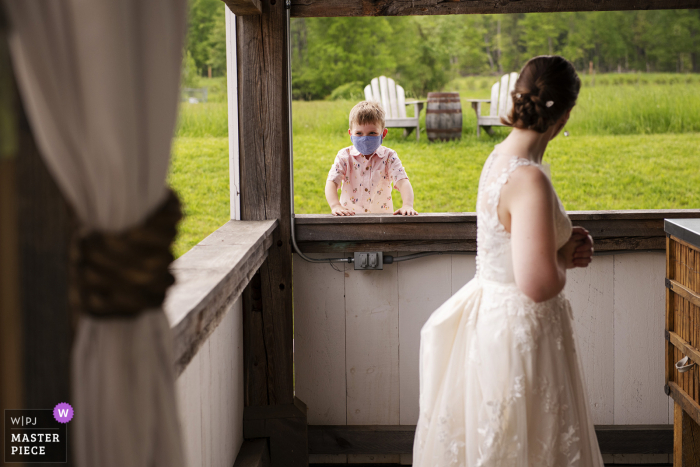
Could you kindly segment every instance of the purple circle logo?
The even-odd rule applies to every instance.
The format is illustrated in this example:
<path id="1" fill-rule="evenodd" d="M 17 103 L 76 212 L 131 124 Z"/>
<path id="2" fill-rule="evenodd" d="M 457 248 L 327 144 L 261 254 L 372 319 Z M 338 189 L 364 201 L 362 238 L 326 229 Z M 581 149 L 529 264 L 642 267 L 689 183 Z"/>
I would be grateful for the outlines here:
<path id="1" fill-rule="evenodd" d="M 68 403 L 62 402 L 55 406 L 53 411 L 53 415 L 56 421 L 60 423 L 67 423 L 72 420 L 74 413 L 73 408 Z"/>

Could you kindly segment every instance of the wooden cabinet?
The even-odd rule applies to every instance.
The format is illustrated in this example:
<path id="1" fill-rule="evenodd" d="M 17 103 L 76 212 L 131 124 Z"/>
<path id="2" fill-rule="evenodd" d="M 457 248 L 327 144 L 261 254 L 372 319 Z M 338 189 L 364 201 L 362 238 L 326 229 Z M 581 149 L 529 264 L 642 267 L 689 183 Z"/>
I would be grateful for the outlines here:
<path id="1" fill-rule="evenodd" d="M 700 366 L 700 277 L 700 219 L 666 219 L 665 230 L 667 235 L 666 304 L 666 392 L 674 399 L 674 467 L 700 467 Z"/>

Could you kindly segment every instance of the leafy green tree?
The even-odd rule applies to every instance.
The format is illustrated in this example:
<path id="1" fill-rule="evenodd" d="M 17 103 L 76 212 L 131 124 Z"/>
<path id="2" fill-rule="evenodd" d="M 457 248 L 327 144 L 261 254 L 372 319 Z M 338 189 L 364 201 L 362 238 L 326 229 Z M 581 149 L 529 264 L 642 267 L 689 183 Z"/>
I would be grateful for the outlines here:
<path id="1" fill-rule="evenodd" d="M 206 75 L 208 66 L 214 63 L 218 71 L 225 72 L 225 21 L 224 12 L 225 4 L 220 0 L 189 0 L 189 19 L 186 44 L 186 49 L 190 52 L 201 75 Z M 221 55 L 219 51 L 223 48 L 223 59 L 224 67 L 220 66 Z"/>

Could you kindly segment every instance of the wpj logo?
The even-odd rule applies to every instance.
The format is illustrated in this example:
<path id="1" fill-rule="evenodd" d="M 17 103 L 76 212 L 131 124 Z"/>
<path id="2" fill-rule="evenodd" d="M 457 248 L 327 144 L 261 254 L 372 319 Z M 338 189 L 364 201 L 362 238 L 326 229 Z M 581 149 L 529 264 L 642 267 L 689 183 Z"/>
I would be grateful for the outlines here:
<path id="1" fill-rule="evenodd" d="M 21 462 L 25 463 L 40 462 L 67 462 L 67 449 L 68 445 L 67 432 L 67 422 L 73 418 L 73 409 L 69 404 L 61 403 L 53 409 L 38 409 L 4 410 L 4 454 L 6 463 Z"/>

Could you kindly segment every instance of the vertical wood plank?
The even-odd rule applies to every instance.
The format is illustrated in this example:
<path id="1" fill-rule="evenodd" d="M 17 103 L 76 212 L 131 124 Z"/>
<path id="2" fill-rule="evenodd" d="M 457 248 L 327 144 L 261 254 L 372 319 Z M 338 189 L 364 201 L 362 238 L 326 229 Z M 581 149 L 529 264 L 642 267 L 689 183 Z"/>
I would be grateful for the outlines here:
<path id="1" fill-rule="evenodd" d="M 612 255 L 596 256 L 587 268 L 577 268 L 567 271 L 567 281 L 565 292 L 571 303 L 573 311 L 575 337 L 584 376 L 591 413 L 594 424 L 610 425 L 614 423 L 613 405 L 614 401 L 614 339 L 613 330 L 614 298 L 613 287 L 614 259 Z"/>
<path id="2" fill-rule="evenodd" d="M 420 330 L 431 314 L 452 295 L 452 259 L 450 255 L 441 255 L 422 258 L 398 263 L 399 311 L 399 366 L 400 388 L 400 425 L 417 425 L 419 411 L 419 358 Z"/>
<path id="3" fill-rule="evenodd" d="M 246 401 L 248 405 L 266 405 L 289 404 L 293 403 L 293 327 L 292 264 L 290 229 L 290 190 L 288 85 L 287 28 L 285 1 L 263 2 L 261 15 L 236 17 L 238 76 L 239 151 L 241 188 L 241 218 L 245 220 L 278 219 L 279 226 L 273 235 L 273 243 L 266 261 L 260 269 L 260 284 L 261 304 L 260 319 L 250 319 L 251 344 L 263 344 L 250 346 L 248 362 L 258 365 L 256 370 L 246 364 Z M 250 308 L 244 304 L 244 314 Z"/>
<path id="4" fill-rule="evenodd" d="M 201 409 L 201 465 L 204 467 L 209 467 L 213 466 L 212 460 L 213 442 L 213 437 L 215 434 L 212 429 L 212 414 L 211 405 L 215 396 L 212 385 L 212 378 L 214 371 L 212 371 L 212 365 L 211 344 L 212 340 L 210 336 L 197 353 L 201 354 L 201 358 L 199 396 L 199 401 Z"/>
<path id="5" fill-rule="evenodd" d="M 334 264 L 341 272 L 337 271 L 329 264 L 307 262 L 294 254 L 294 287 L 295 335 L 294 339 L 295 361 L 295 394 L 307 404 L 308 423 L 315 425 L 345 425 L 347 421 L 346 411 L 345 296 L 345 264 Z M 330 254 L 309 254 L 315 258 L 328 258 L 339 256 Z"/>
<path id="6" fill-rule="evenodd" d="M 462 287 L 474 277 L 476 273 L 476 255 L 454 254 L 451 257 L 452 279 L 451 277 L 452 287 L 451 293 L 453 295 Z"/>
<path id="7" fill-rule="evenodd" d="M 23 334 L 21 338 L 23 345 L 23 403 L 26 408 L 52 407 L 60 400 L 71 400 L 70 381 L 71 348 L 77 317 L 73 315 L 68 302 L 69 245 L 74 231 L 74 218 L 71 210 L 43 160 L 22 106 L 18 105 L 17 122 L 19 134 L 16 163 L 17 197 L 19 237 L 19 261 L 20 299 Z"/>
<path id="8" fill-rule="evenodd" d="M 614 301 L 615 305 L 614 334 L 615 373 L 614 384 L 614 424 L 652 424 L 667 423 L 668 419 L 667 399 L 662 390 L 664 382 L 664 340 L 661 331 L 665 323 L 664 313 L 665 289 L 664 285 L 665 267 L 665 257 L 663 253 L 651 252 L 638 252 L 634 253 L 614 255 Z"/>
<path id="9" fill-rule="evenodd" d="M 230 186 L 230 218 L 238 220 L 241 219 L 240 205 L 240 177 L 238 125 L 238 91 L 236 41 L 236 16 L 224 5 L 225 15 L 226 31 L 227 96 L 228 110 L 229 168 Z"/>
<path id="10" fill-rule="evenodd" d="M 201 385 L 201 379 L 202 347 L 176 381 L 176 390 L 185 455 L 188 467 L 198 467 L 203 465 L 202 450 L 202 434 Z"/>
<path id="11" fill-rule="evenodd" d="M 347 424 L 352 425 L 398 425 L 400 421 L 399 369 L 398 296 L 398 278 L 397 263 L 386 265 L 382 271 L 357 271 L 349 268 L 345 283 L 346 297 L 346 357 L 347 379 Z M 348 455 L 348 463 L 398 463 L 400 459 L 399 455 Z"/>
<path id="12" fill-rule="evenodd" d="M 308 424 L 321 425 L 345 425 L 347 421 L 346 406 L 345 303 L 345 264 L 334 264 L 341 272 L 335 270 L 330 264 L 309 263 L 294 254 L 294 308 L 295 312 L 294 345 L 295 371 L 295 395 L 307 403 Z M 312 455 L 308 458 L 310 463 L 347 463 L 347 455 Z M 339 256 L 331 254 L 309 254 L 315 258 L 328 258 Z"/>
<path id="13" fill-rule="evenodd" d="M 244 392 L 243 377 L 243 353 L 242 306 L 240 298 L 230 308 L 218 326 L 177 380 L 176 385 L 179 412 L 186 458 L 189 466 L 224 466 L 233 464 L 243 442 L 243 433 L 242 429 Z"/>
<path id="14" fill-rule="evenodd" d="M 18 186 L 17 170 L 18 142 L 19 137 L 16 119 L 19 112 L 18 103 L 19 98 L 14 80 L 7 38 L 9 32 L 7 22 L 0 11 L 0 108 L 4 115 L 3 122 L 0 126 L 0 133 L 3 139 L 0 143 L 0 408 L 27 407 L 23 400 L 23 346 L 22 337 L 23 331 L 21 307 L 20 258 L 19 248 L 20 242 Z"/>
<path id="15" fill-rule="evenodd" d="M 231 329 L 231 337 L 229 341 L 230 346 L 227 352 L 230 356 L 228 360 L 230 369 L 230 375 L 229 382 L 230 386 L 229 399 L 231 403 L 230 408 L 230 412 L 227 418 L 227 428 L 226 433 L 233 444 L 232 449 L 233 459 L 235 459 L 239 452 L 243 443 L 243 425 L 244 399 L 244 364 L 243 313 L 242 298 L 239 298 L 232 306 L 230 312 L 232 324 Z"/>
<path id="16" fill-rule="evenodd" d="M 230 311 L 224 317 L 208 340 L 209 344 L 210 373 L 209 380 L 209 398 L 202 401 L 210 416 L 209 429 L 209 435 L 211 439 L 209 459 L 212 466 L 227 465 L 226 453 L 230 432 L 226 431 L 225 421 L 228 415 L 230 399 L 234 394 L 228 392 L 226 385 L 230 370 L 225 361 L 233 356 L 226 353 L 227 347 L 227 340 L 231 339 L 230 330 L 231 322 Z"/>

